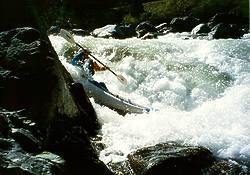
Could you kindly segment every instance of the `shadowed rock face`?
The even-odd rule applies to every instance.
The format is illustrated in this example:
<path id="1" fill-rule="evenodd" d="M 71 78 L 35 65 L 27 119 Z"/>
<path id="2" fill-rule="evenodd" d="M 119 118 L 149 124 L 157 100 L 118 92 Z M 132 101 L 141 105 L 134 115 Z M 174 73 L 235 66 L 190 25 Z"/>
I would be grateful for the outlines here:
<path id="1" fill-rule="evenodd" d="M 55 114 L 66 115 L 70 117 L 75 116 L 79 113 L 79 111 L 69 90 L 70 86 L 73 82 L 69 75 L 61 64 L 54 51 L 51 47 L 49 43 L 43 40 L 40 40 L 40 36 L 37 30 L 30 28 L 20 28 L 2 33 L 1 42 L 2 49 L 1 60 L 1 77 L 2 87 L 0 92 L 2 97 L 0 101 L 3 108 L 10 110 L 14 110 L 29 109 L 32 114 L 32 119 L 39 122 L 45 123 L 53 118 Z"/>
<path id="2" fill-rule="evenodd" d="M 18 174 L 83 174 L 87 172 L 91 172 L 91 174 L 112 174 L 99 159 L 90 142 L 89 137 L 95 135 L 100 126 L 95 112 L 81 85 L 73 81 L 70 75 L 62 65 L 47 36 L 48 23 L 45 12 L 52 2 L 39 0 L 35 1 L 27 0 L 11 0 L 7 1 L 0 1 L 0 16 L 1 14 L 0 35 L 0 174 L 9 175 Z"/>
<path id="3" fill-rule="evenodd" d="M 53 174 L 71 174 L 81 174 L 86 171 L 101 174 L 110 173 L 105 166 L 99 159 L 90 142 L 89 137 L 95 135 L 97 131 L 100 127 L 97 118 L 96 114 L 89 100 L 86 96 L 82 85 L 73 81 L 70 75 L 62 65 L 50 43 L 40 38 L 40 32 L 33 28 L 24 27 L 26 28 L 18 28 L 8 31 L 0 33 L 0 120 L 0 174 L 31 174 L 45 174 L 50 171 Z M 53 163 L 47 160 L 58 155 L 65 160 Z M 46 156 L 41 158 L 40 153 L 50 151 Z M 34 164 L 38 166 L 28 166 L 28 164 Z M 29 160 L 28 162 L 23 160 Z"/>

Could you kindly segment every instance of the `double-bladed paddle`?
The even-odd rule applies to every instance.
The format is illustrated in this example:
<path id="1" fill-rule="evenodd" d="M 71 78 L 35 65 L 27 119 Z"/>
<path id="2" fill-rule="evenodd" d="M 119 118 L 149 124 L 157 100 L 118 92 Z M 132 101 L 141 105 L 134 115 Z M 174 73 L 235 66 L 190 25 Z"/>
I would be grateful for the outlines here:
<path id="1" fill-rule="evenodd" d="M 79 47 L 85 50 L 86 50 L 85 48 L 75 41 L 72 35 L 67 31 L 63 29 L 61 29 L 60 32 L 60 34 L 64 39 L 73 44 L 75 44 Z M 88 54 L 93 58 L 99 63 L 105 67 L 112 73 L 113 73 L 122 84 L 127 85 L 127 81 L 122 75 L 118 75 L 107 66 L 104 64 L 91 54 Z"/>

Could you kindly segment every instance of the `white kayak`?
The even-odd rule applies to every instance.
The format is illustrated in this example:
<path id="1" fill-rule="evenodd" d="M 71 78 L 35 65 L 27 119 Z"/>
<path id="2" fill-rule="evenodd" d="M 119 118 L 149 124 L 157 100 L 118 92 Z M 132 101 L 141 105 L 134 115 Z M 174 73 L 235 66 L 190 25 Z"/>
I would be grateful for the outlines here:
<path id="1" fill-rule="evenodd" d="M 117 111 L 119 114 L 134 113 L 147 113 L 151 111 L 151 109 L 147 107 L 136 104 L 119 96 L 114 94 L 107 90 L 104 90 L 104 88 L 100 87 L 93 82 L 89 80 L 85 80 L 87 81 L 84 81 L 83 86 L 88 96 L 93 98 L 95 102 L 101 105 L 104 105 L 108 107 L 113 110 Z"/>
<path id="2" fill-rule="evenodd" d="M 151 110 L 149 108 L 133 103 L 129 100 L 122 98 L 117 95 L 115 95 L 107 90 L 108 89 L 105 90 L 99 86 L 95 84 L 91 81 L 87 79 L 88 76 L 84 77 L 86 78 L 83 84 L 83 86 L 88 96 L 94 98 L 95 102 L 106 106 L 117 111 L 118 112 L 123 114 L 130 113 L 143 113 L 148 112 Z M 61 28 L 60 33 L 60 34 L 64 39 L 73 44 L 75 44 L 79 47 L 84 50 L 87 50 L 84 48 L 74 40 L 73 36 L 67 31 Z M 126 79 L 120 75 L 118 75 L 101 62 L 91 54 L 88 54 L 99 63 L 105 67 L 115 75 L 122 83 L 126 83 Z M 82 68 L 84 69 L 84 65 Z M 74 65 L 77 66 L 77 65 L 78 64 Z"/>

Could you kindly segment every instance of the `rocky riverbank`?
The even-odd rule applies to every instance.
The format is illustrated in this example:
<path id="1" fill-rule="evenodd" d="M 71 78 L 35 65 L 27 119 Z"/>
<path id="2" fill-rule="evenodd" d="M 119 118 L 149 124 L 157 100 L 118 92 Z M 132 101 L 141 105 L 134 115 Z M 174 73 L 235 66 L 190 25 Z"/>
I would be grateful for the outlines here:
<path id="1" fill-rule="evenodd" d="M 85 172 L 90 172 L 94 174 L 112 174 L 99 159 L 90 142 L 90 138 L 95 135 L 100 127 L 95 112 L 84 91 L 82 85 L 74 82 L 59 60 L 49 42 L 41 39 L 39 31 L 32 28 L 18 28 L 12 30 L 0 33 L 1 51 L 0 60 L 1 66 L 0 81 L 1 79 L 0 120 L 0 174 L 71 174 L 82 174 Z"/>
<path id="2" fill-rule="evenodd" d="M 231 38 L 236 39 L 241 38 L 244 34 L 248 33 L 248 29 L 245 25 L 241 23 L 239 18 L 231 14 L 223 13 L 218 13 L 212 17 L 207 21 L 203 21 L 200 19 L 191 16 L 179 17 L 173 18 L 168 24 L 167 22 L 156 25 L 148 21 L 142 22 L 137 25 L 138 26 L 119 24 L 109 24 L 102 27 L 94 30 L 89 33 L 82 29 L 71 29 L 72 33 L 83 36 L 87 35 L 91 35 L 95 37 L 106 38 L 110 38 L 123 39 L 133 37 L 144 39 L 152 39 L 170 33 L 177 33 L 186 32 L 189 37 L 193 38 L 202 37 L 206 39 L 226 39 Z M 60 27 L 53 26 L 48 32 L 51 34 L 58 34 L 60 30 Z"/>

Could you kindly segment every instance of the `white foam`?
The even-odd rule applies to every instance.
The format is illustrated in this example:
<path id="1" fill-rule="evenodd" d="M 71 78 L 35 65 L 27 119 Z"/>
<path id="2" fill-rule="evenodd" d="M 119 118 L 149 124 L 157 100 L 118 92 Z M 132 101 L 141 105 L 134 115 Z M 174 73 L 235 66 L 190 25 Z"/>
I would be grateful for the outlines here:
<path id="1" fill-rule="evenodd" d="M 119 83 L 116 79 L 110 72 L 102 73 L 95 75 L 95 79 L 105 82 L 107 86 L 111 91 L 140 104 L 147 104 L 160 110 L 147 114 L 128 114 L 123 117 L 106 107 L 101 106 L 92 102 L 102 125 L 101 134 L 106 147 L 101 153 L 100 157 L 106 164 L 110 161 L 120 161 L 126 159 L 126 155 L 132 151 L 138 148 L 168 141 L 174 141 L 207 147 L 217 156 L 225 158 L 232 158 L 250 161 L 250 122 L 249 118 L 250 114 L 250 52 L 250 40 L 246 38 L 239 40 L 198 40 L 194 39 L 186 40 L 182 40 L 184 34 L 171 34 L 151 40 L 142 40 L 135 38 L 122 40 L 104 39 L 89 37 L 76 37 L 77 41 L 92 49 L 94 55 L 95 55 L 112 68 L 115 72 L 122 73 L 128 80 L 129 84 L 125 86 Z M 56 37 L 50 37 L 58 53 L 63 53 L 63 49 L 65 42 Z M 68 69 L 74 77 L 79 77 L 79 72 L 65 63 L 63 63 Z"/>

